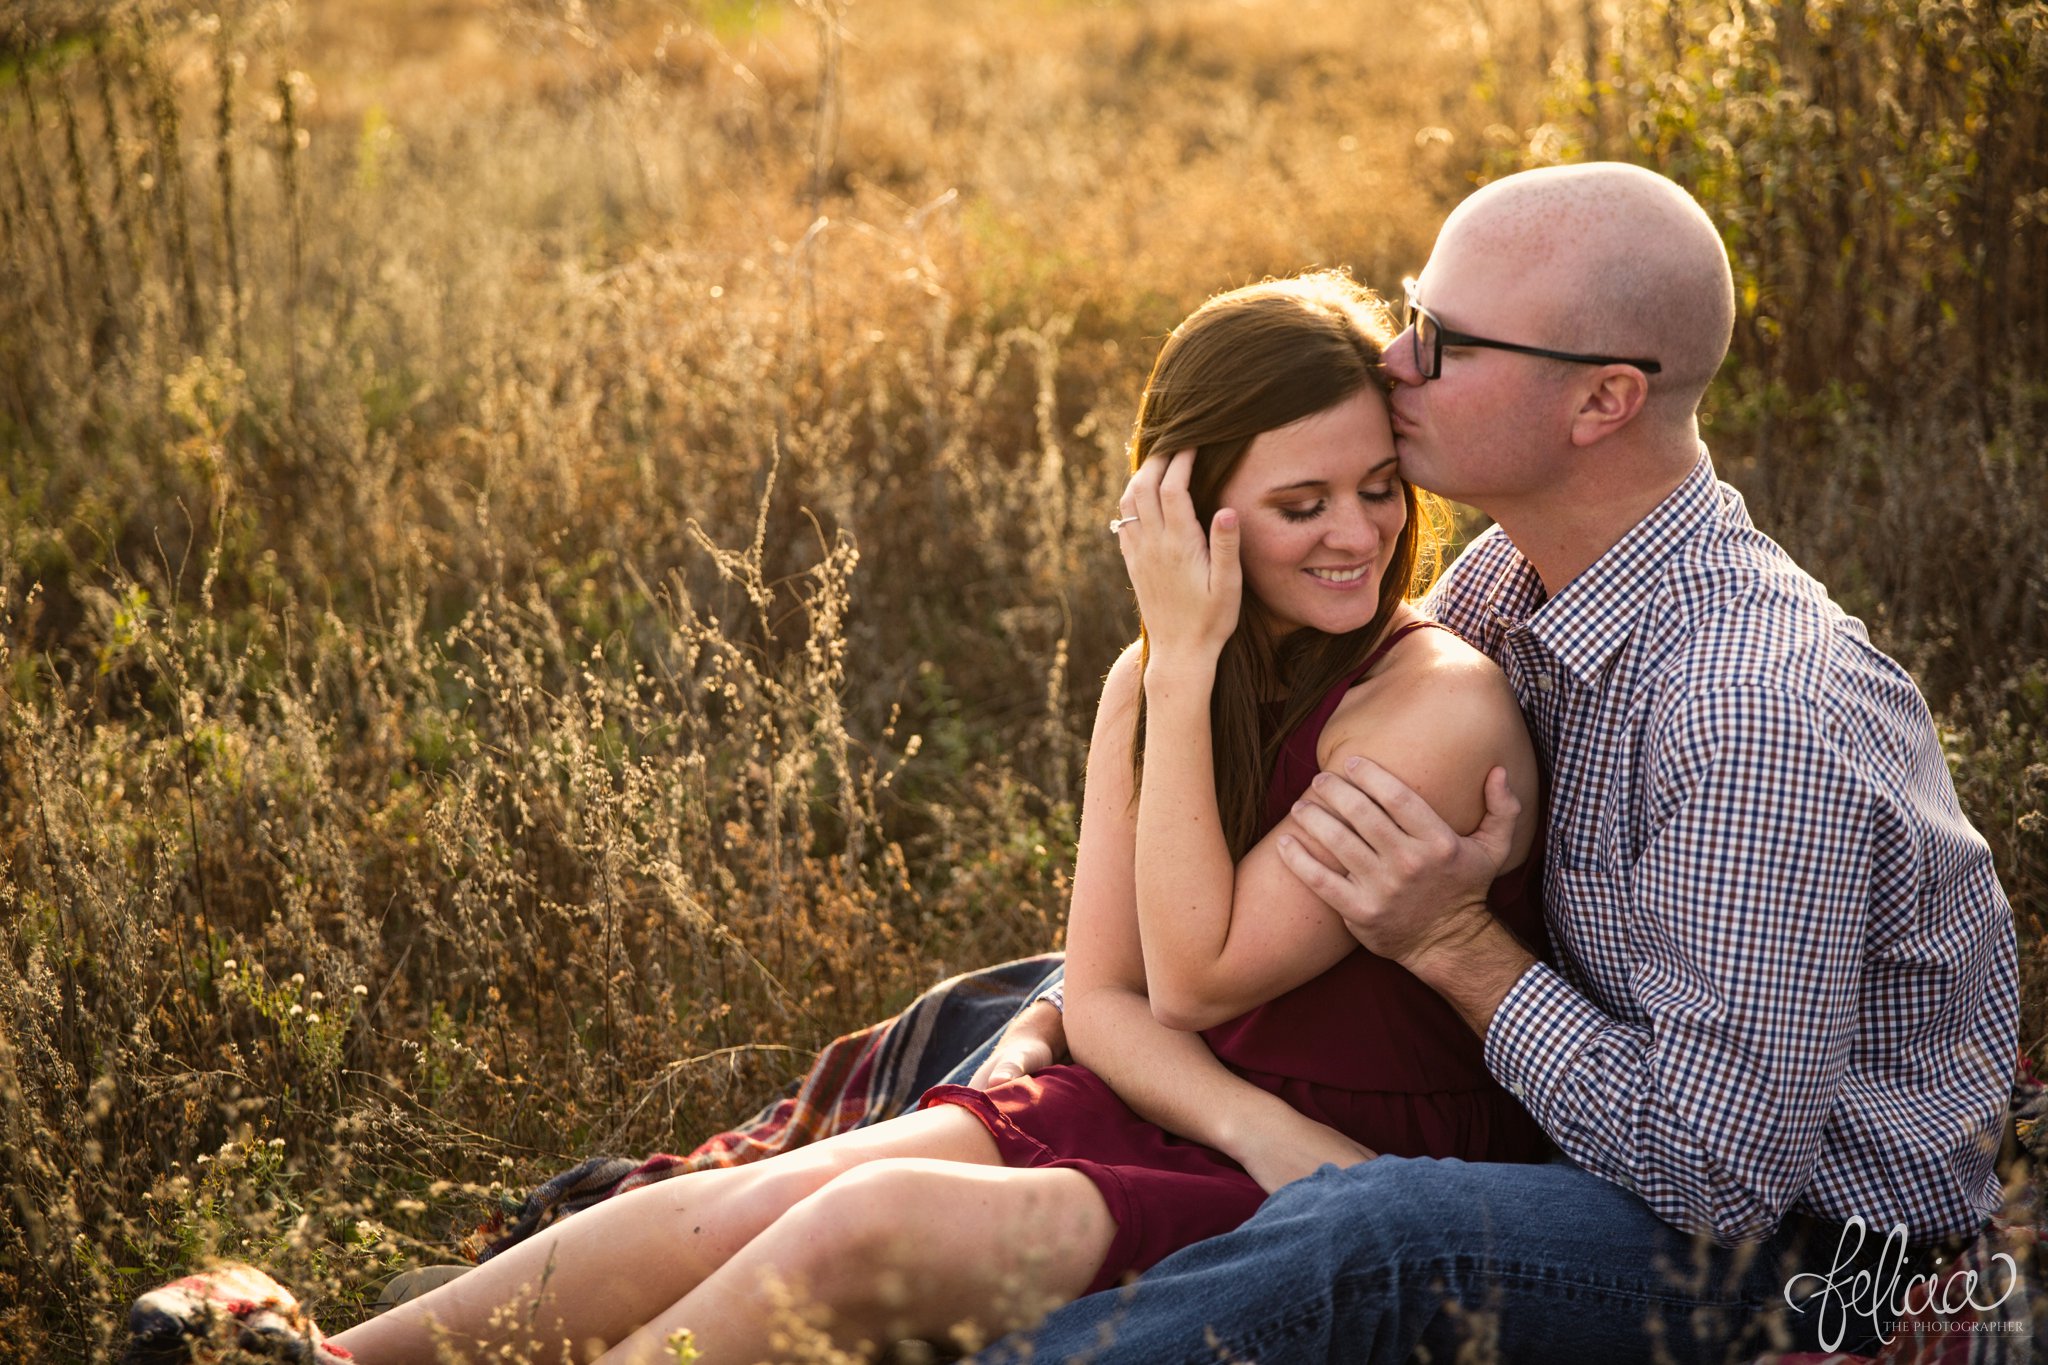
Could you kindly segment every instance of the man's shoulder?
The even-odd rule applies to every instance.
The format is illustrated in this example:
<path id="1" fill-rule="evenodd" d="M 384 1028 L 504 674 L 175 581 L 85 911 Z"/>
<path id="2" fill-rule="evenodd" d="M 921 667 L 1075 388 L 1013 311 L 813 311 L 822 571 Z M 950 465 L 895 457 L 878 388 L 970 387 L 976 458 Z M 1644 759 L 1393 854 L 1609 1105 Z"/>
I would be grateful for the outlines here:
<path id="1" fill-rule="evenodd" d="M 1824 585 L 1803 570 L 1779 544 L 1750 525 L 1723 525 L 1699 537 L 1672 561 L 1651 607 L 1636 664 L 1639 676 L 1664 680 L 1658 691 L 1667 708 L 1725 707 L 1732 699 L 1749 696 L 1765 711 L 1803 710 L 1830 731 L 1863 744 L 1889 732 L 1932 730 L 1918 688 L 1904 668 L 1874 645 L 1864 624 L 1836 603 Z"/>
<path id="2" fill-rule="evenodd" d="M 1868 642 L 1862 623 L 1844 612 L 1821 583 L 1803 570 L 1777 542 L 1751 526 L 1721 526 L 1697 537 L 1672 559 L 1658 591 L 1655 617 L 1666 623 L 1661 633 L 1704 662 L 1724 660 L 1751 668 L 1810 662 L 1814 650 L 1825 649 L 1846 636 Z"/>

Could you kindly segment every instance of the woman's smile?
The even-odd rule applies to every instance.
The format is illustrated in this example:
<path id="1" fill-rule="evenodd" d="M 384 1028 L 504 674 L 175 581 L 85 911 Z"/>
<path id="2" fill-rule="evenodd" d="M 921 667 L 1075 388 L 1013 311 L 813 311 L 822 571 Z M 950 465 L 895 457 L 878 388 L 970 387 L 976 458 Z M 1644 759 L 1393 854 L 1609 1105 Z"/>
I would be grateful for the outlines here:
<path id="1" fill-rule="evenodd" d="M 1370 562 L 1347 568 L 1310 568 L 1304 571 L 1320 583 L 1338 589 L 1351 589 L 1364 582 L 1374 566 Z"/>

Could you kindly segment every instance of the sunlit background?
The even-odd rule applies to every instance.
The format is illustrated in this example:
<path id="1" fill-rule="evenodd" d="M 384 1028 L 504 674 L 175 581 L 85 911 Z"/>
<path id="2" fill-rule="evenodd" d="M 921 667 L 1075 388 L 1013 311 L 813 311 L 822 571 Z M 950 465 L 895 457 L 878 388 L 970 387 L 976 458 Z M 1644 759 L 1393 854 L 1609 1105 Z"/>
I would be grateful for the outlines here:
<path id="1" fill-rule="evenodd" d="M 13 4 L 0 9 L 0 1111 L 0 1357 L 103 1359 L 128 1296 L 212 1251 L 268 1263 L 342 1327 L 395 1267 L 448 1255 L 493 1199 L 594 1151 L 682 1150 L 765 1100 L 832 1035 L 886 1015 L 939 975 L 1057 943 L 1095 687 L 1136 618 L 1104 524 L 1139 386 L 1161 335 L 1210 291 L 1313 265 L 1343 265 L 1385 293 L 1422 262 L 1442 213 L 1487 177 L 1554 160 L 1636 159 L 1686 183 L 1724 226 L 1742 298 L 1734 354 L 1710 397 L 1706 438 L 1758 518 L 1916 673 L 1939 720 L 1966 807 L 1992 844 L 2022 927 L 2027 1050 L 2048 1061 L 2048 450 L 2048 5 L 2007 0 L 1406 0 L 471 2 Z"/>

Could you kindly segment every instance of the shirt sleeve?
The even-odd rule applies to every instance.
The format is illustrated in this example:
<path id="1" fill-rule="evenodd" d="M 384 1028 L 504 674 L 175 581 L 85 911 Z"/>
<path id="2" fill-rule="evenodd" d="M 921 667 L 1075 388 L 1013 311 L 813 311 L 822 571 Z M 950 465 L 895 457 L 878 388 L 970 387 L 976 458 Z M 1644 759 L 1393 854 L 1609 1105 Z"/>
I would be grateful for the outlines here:
<path id="1" fill-rule="evenodd" d="M 1050 1004 L 1056 1009 L 1064 1013 L 1064 976 L 1062 971 L 1056 974 L 1056 979 L 1038 994 L 1031 1003 L 1045 1002 Z"/>
<path id="2" fill-rule="evenodd" d="M 1651 732 L 1652 752 L 1642 758 L 1648 832 L 1634 861 L 1614 868 L 1561 869 L 1548 884 L 1559 899 L 1549 912 L 1575 953 L 1612 953 L 1629 999 L 1597 1002 L 1541 964 L 1525 973 L 1496 1011 L 1485 1040 L 1486 1063 L 1573 1160 L 1640 1195 L 1667 1223 L 1732 1244 L 1766 1237 L 1812 1178 L 1825 1122 L 1847 1066 L 1854 1027 L 1871 870 L 1872 795 L 1812 700 L 1760 686 L 1687 697 Z"/>

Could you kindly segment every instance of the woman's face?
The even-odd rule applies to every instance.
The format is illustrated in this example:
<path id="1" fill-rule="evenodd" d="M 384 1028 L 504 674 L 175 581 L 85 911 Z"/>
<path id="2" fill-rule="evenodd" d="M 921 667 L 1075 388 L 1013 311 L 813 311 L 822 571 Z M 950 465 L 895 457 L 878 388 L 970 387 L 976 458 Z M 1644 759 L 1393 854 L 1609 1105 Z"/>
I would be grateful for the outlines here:
<path id="1" fill-rule="evenodd" d="M 1304 626 L 1337 635 L 1369 624 L 1378 607 L 1380 586 L 1407 518 L 1386 402 L 1377 389 L 1369 386 L 1335 406 L 1255 437 L 1221 491 L 1218 506 L 1237 509 L 1241 529 L 1240 554 L 1244 585 L 1266 607 L 1276 639 Z"/>

